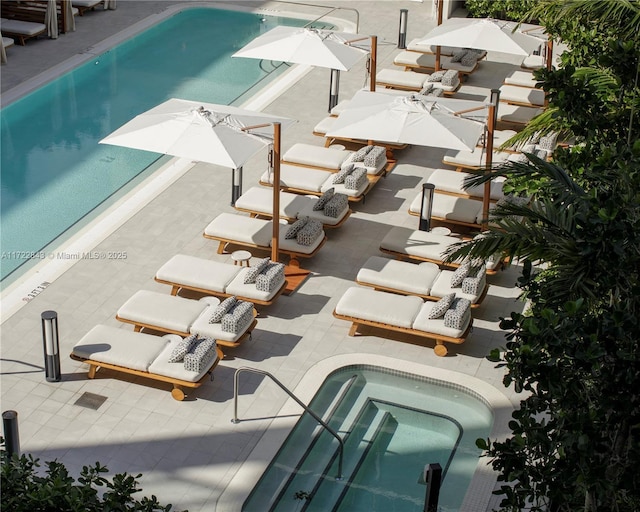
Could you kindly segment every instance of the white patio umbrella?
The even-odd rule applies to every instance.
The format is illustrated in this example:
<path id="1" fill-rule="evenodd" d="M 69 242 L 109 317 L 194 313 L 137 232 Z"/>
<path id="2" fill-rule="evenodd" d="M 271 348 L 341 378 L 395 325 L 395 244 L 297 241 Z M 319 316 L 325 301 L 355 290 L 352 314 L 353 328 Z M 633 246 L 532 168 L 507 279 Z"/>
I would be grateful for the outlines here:
<path id="1" fill-rule="evenodd" d="M 361 90 L 356 93 L 347 106 L 336 119 L 327 133 L 327 137 L 373 141 L 381 143 L 408 144 L 462 150 L 473 150 L 484 131 L 487 112 L 484 104 L 480 102 L 438 97 L 430 97 L 417 94 L 401 95 L 373 92 Z"/>
<path id="2" fill-rule="evenodd" d="M 370 38 L 351 33 L 339 32 L 303 27 L 278 26 L 259 36 L 244 47 L 231 56 L 239 57 L 263 59 L 330 68 L 332 73 L 329 111 L 337 102 L 339 79 L 339 71 L 347 71 L 371 51 L 373 61 L 375 53 L 374 44 L 368 44 Z"/>
<path id="3" fill-rule="evenodd" d="M 505 53 L 515 55 L 528 56 L 546 42 L 546 38 L 541 38 L 524 32 L 516 22 L 506 21 L 488 18 L 451 18 L 441 24 L 418 40 L 419 45 L 449 46 L 470 48 Z"/>
<path id="4" fill-rule="evenodd" d="M 100 141 L 102 143 L 161 153 L 234 168 L 234 192 L 240 193 L 240 187 L 235 184 L 236 172 L 248 160 L 266 146 L 273 144 L 274 157 L 272 161 L 274 168 L 274 183 L 279 183 L 280 139 L 280 129 L 294 124 L 295 120 L 270 115 L 230 106 L 178 99 L 171 99 L 139 115 Z M 276 185 L 274 189 L 274 237 L 272 245 L 274 255 L 272 259 L 277 260 L 278 247 L 279 189 Z M 238 197 L 233 195 L 231 204 Z"/>

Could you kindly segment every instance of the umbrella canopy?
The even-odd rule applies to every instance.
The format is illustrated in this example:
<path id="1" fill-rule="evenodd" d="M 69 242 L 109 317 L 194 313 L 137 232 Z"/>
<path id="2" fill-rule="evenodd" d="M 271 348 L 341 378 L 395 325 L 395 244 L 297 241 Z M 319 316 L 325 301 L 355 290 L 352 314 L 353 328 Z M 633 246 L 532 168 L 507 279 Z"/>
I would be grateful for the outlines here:
<path id="1" fill-rule="evenodd" d="M 307 28 L 283 26 L 278 26 L 259 36 L 232 56 L 240 57 L 264 59 L 329 68 L 344 71 L 348 70 L 367 54 L 367 49 L 354 46 L 348 43 L 358 38 L 357 34 Z M 365 41 L 358 41 L 359 45 Z"/>
<path id="2" fill-rule="evenodd" d="M 155 152 L 233 168 L 238 168 L 269 143 L 272 131 L 270 126 L 245 132 L 242 128 L 278 121 L 285 127 L 296 121 L 229 106 L 178 99 L 171 99 L 139 115 L 100 141 L 102 143 Z"/>
<path id="3" fill-rule="evenodd" d="M 484 131 L 487 112 L 484 104 L 479 102 L 437 97 L 431 97 L 415 94 L 403 96 L 361 90 L 356 93 L 345 109 L 339 115 L 326 135 L 330 137 L 357 139 L 388 143 L 408 144 L 462 150 L 473 150 Z M 469 113 L 460 115 L 464 110 Z"/>
<path id="4" fill-rule="evenodd" d="M 524 56 L 528 56 L 546 42 L 546 38 L 537 37 L 528 30 L 526 34 L 518 23 L 488 18 L 481 19 L 477 18 L 451 18 L 435 28 L 417 42 L 422 45 L 450 46 L 470 48 Z"/>

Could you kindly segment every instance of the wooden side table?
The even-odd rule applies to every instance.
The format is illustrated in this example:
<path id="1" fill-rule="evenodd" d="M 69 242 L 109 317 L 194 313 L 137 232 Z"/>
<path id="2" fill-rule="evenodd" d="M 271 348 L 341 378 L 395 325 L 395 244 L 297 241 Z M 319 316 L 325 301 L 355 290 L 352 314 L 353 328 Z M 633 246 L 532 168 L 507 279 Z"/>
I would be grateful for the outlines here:
<path id="1" fill-rule="evenodd" d="M 252 256 L 251 252 L 244 250 L 240 250 L 232 252 L 231 257 L 234 262 L 234 265 L 239 265 L 243 267 L 245 263 L 248 268 L 250 266 L 249 262 Z"/>

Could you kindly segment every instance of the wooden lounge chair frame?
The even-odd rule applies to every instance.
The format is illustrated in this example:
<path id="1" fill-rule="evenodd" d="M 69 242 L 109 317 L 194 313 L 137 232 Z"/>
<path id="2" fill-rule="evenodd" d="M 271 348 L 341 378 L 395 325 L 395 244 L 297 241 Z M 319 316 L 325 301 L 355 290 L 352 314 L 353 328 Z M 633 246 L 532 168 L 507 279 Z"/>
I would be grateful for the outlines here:
<path id="1" fill-rule="evenodd" d="M 360 326 L 365 325 L 379 329 L 388 330 L 435 340 L 436 344 L 433 350 L 437 356 L 443 357 L 447 355 L 448 350 L 444 343 L 463 344 L 472 328 L 473 322 L 473 318 L 469 323 L 468 327 L 460 338 L 454 338 L 438 334 L 421 331 L 409 328 L 401 327 L 383 323 L 357 318 L 338 314 L 334 309 L 333 316 L 339 319 L 353 323 L 349 331 L 349 336 L 356 336 Z"/>
<path id="2" fill-rule="evenodd" d="M 89 365 L 88 378 L 94 379 L 98 370 L 102 368 L 108 369 L 117 372 L 129 374 L 163 382 L 171 383 L 173 387 L 171 391 L 171 396 L 178 401 L 183 401 L 186 396 L 185 391 L 181 388 L 187 388 L 194 389 L 199 387 L 206 381 L 208 377 L 213 380 L 213 372 L 224 355 L 220 348 L 216 346 L 217 358 L 209 370 L 207 370 L 200 380 L 194 382 L 182 380 L 139 370 L 129 368 L 109 363 L 106 363 L 80 357 L 74 354 L 70 355 L 71 359 L 85 363 Z"/>

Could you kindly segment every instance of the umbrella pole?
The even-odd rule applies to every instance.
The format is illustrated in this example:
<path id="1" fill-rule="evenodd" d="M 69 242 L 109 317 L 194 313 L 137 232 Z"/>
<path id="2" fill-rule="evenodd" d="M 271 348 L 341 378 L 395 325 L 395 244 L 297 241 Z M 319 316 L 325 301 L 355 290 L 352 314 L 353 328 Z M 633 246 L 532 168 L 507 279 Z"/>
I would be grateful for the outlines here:
<path id="1" fill-rule="evenodd" d="M 272 249 L 271 260 L 277 263 L 279 250 L 279 222 L 280 218 L 279 214 L 280 192 L 280 164 L 281 142 L 281 125 L 278 121 L 273 123 L 274 130 L 273 147 L 272 151 L 273 179 L 273 211 L 272 222 L 273 226 L 272 239 Z"/>
<path id="2" fill-rule="evenodd" d="M 442 24 L 443 16 L 443 0 L 437 0 L 437 26 L 440 26 Z M 441 47 L 437 45 L 436 49 L 435 66 L 435 71 L 439 71 L 440 69 L 441 51 Z"/>
<path id="3" fill-rule="evenodd" d="M 486 174 L 490 173 L 492 166 L 492 158 L 494 142 L 494 134 L 498 104 L 500 92 L 498 89 L 491 89 L 491 98 L 489 106 L 486 141 Z M 485 230 L 488 228 L 488 223 L 491 187 L 491 180 L 485 182 L 484 186 L 483 201 L 483 208 L 482 229 Z"/>
<path id="4" fill-rule="evenodd" d="M 331 113 L 331 110 L 337 105 L 338 101 L 339 89 L 340 71 L 336 69 L 331 69 L 330 80 L 330 86 L 329 105 L 328 112 Z"/>
<path id="5" fill-rule="evenodd" d="M 376 68 L 377 62 L 377 36 L 373 35 L 375 36 L 371 36 L 371 44 L 370 67 L 370 91 L 375 93 L 376 87 L 376 76 L 377 72 Z"/>

